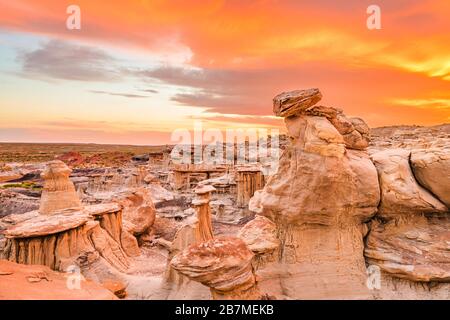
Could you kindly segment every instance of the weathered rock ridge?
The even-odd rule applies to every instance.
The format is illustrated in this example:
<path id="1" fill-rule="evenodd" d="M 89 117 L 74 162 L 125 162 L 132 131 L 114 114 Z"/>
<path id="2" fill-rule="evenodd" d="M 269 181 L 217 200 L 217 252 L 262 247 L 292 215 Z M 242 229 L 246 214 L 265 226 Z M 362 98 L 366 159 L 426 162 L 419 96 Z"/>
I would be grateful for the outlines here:
<path id="1" fill-rule="evenodd" d="M 393 297 L 387 290 L 374 292 L 367 284 L 368 279 L 367 266 L 374 265 L 379 267 L 386 286 L 392 286 L 393 280 L 384 280 L 389 278 L 415 282 L 448 282 L 450 242 L 448 227 L 447 187 L 450 183 L 449 175 L 448 149 L 439 147 L 433 150 L 387 150 L 369 155 L 366 150 L 370 141 L 370 130 L 362 119 L 346 117 L 340 109 L 315 105 L 322 96 L 317 89 L 284 93 L 274 98 L 274 114 L 284 117 L 291 143 L 281 155 L 278 172 L 270 178 L 262 190 L 256 192 L 248 205 L 251 210 L 270 219 L 275 223 L 280 247 L 277 251 L 278 256 L 274 261 L 261 265 L 257 270 L 262 291 L 281 298 L 335 298 L 344 299 Z M 414 297 L 413 289 L 404 295 Z"/>

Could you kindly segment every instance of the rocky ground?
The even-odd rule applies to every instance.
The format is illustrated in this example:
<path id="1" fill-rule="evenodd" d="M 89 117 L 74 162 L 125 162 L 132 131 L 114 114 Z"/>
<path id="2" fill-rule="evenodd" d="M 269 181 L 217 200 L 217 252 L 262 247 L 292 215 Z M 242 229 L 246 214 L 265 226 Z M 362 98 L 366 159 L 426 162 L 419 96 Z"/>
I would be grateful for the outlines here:
<path id="1" fill-rule="evenodd" d="M 47 295 L 40 298 L 99 299 L 123 298 L 132 299 L 396 299 L 450 299 L 450 217 L 450 124 L 429 127 L 397 126 L 369 129 L 362 119 L 347 117 L 341 109 L 317 105 L 322 96 L 318 89 L 282 93 L 274 99 L 274 114 L 284 118 L 288 133 L 283 138 L 283 151 L 277 173 L 261 181 L 254 168 L 194 168 L 190 171 L 170 165 L 168 161 L 169 146 L 151 147 L 52 144 L 0 144 L 0 257 L 0 299 L 17 298 L 30 299 L 38 297 L 40 289 L 64 291 L 64 296 Z M 63 286 L 68 266 L 77 266 L 88 281 L 85 290 L 72 293 Z M 375 290 L 368 285 L 371 270 L 375 270 Z M 6 290 L 5 284 L 14 287 L 15 291 Z"/>

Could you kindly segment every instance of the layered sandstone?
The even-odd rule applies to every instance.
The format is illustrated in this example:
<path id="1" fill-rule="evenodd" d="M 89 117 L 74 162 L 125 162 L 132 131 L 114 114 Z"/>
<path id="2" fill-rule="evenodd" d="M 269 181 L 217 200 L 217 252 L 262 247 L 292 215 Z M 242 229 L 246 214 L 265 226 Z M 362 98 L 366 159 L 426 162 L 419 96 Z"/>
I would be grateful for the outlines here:
<path id="1" fill-rule="evenodd" d="M 265 217 L 258 215 L 249 222 L 238 232 L 237 237 L 243 240 L 247 247 L 255 254 L 253 264 L 256 270 L 263 268 L 267 263 L 274 262 L 279 254 L 278 250 L 280 246 L 280 242 L 277 236 L 277 226 L 272 221 Z"/>
<path id="2" fill-rule="evenodd" d="M 215 239 L 190 246 L 172 259 L 171 266 L 180 273 L 193 280 L 201 283 L 210 288 L 213 299 L 222 300 L 233 300 L 237 299 L 242 300 L 261 299 L 261 294 L 257 285 L 251 262 L 253 257 L 253 254 L 241 239 L 229 237 L 221 237 Z"/>
<path id="3" fill-rule="evenodd" d="M 80 209 L 82 207 L 74 186 L 69 177 L 71 170 L 62 161 L 56 160 L 48 163 L 47 167 L 41 174 L 41 176 L 44 180 L 44 187 L 42 193 L 39 211 L 41 214 L 50 215 L 61 209 L 72 208 L 76 208 Z"/>
<path id="4" fill-rule="evenodd" d="M 125 226 L 127 231 L 135 236 L 139 236 L 150 232 L 156 217 L 156 211 L 150 192 L 144 188 L 137 188 L 120 193 L 114 196 L 114 201 L 122 205 L 123 209 L 123 219 L 126 221 Z"/>
<path id="5" fill-rule="evenodd" d="M 356 131 L 355 125 L 344 116 L 341 110 L 324 106 L 314 107 L 312 103 L 299 107 L 290 101 L 303 100 L 303 96 L 310 96 L 310 91 L 297 91 L 287 94 L 290 98 L 286 100 L 275 98 L 274 110 L 283 109 L 282 115 L 288 115 L 285 119 L 291 143 L 281 155 L 278 172 L 271 177 L 261 191 L 256 192 L 249 205 L 250 209 L 272 220 L 276 225 L 278 238 L 281 244 L 276 261 L 258 271 L 261 277 L 261 288 L 272 295 L 296 299 L 309 298 L 368 298 L 370 294 L 365 284 L 366 278 L 366 269 L 363 253 L 364 247 L 363 238 L 368 230 L 365 223 L 375 215 L 380 198 L 377 172 L 367 153 L 363 151 L 364 145 L 357 139 L 351 143 L 344 135 Z M 364 124 L 354 121 L 360 131 L 364 133 Z M 289 101 L 284 107 L 283 101 Z"/>
<path id="6" fill-rule="evenodd" d="M 445 200 L 445 190 L 449 180 L 446 176 L 450 167 L 443 150 L 432 149 L 427 152 L 423 150 L 391 149 L 371 154 L 378 171 L 381 189 L 381 201 L 379 209 L 378 219 L 374 220 L 367 241 L 365 253 L 368 263 L 379 266 L 383 273 L 395 278 L 405 279 L 409 281 L 427 283 L 450 282 L 450 236 L 448 232 L 450 225 L 450 217 L 448 209 L 435 195 L 437 192 Z M 434 190 L 435 194 L 429 191 Z"/>
<path id="7" fill-rule="evenodd" d="M 413 150 L 410 157 L 410 160 L 414 175 L 418 182 L 428 190 L 449 208 L 450 208 L 450 145 L 443 148 L 436 148 Z"/>

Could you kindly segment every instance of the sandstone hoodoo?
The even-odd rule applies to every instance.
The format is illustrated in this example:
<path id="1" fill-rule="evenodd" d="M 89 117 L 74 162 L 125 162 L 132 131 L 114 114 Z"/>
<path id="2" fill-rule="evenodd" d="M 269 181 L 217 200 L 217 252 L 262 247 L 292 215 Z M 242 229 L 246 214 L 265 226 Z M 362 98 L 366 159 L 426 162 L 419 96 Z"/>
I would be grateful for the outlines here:
<path id="1" fill-rule="evenodd" d="M 6 239 L 2 254 L 3 258 L 18 263 L 30 265 L 45 265 L 56 271 L 64 271 L 76 267 L 88 278 L 101 283 L 109 283 L 116 279 L 120 280 L 124 278 L 121 273 L 127 272 L 131 264 L 129 258 L 140 254 L 136 238 L 122 227 L 122 216 L 123 206 L 117 203 L 106 203 L 94 205 L 81 206 L 73 185 L 69 179 L 70 169 L 60 161 L 51 161 L 43 173 L 45 193 L 42 194 L 40 210 L 12 217 L 8 220 L 9 225 L 4 232 Z"/>
<path id="2" fill-rule="evenodd" d="M 221 237 L 213 240 L 190 246 L 172 259 L 171 264 L 174 269 L 191 279 L 202 283 L 210 288 L 213 299 L 222 300 L 245 300 L 260 299 L 261 295 L 258 288 L 251 264 L 253 254 L 241 239 L 230 237 Z"/>
<path id="3" fill-rule="evenodd" d="M 258 215 L 238 231 L 237 237 L 243 240 L 247 246 L 255 255 L 252 263 L 255 270 L 259 270 L 269 263 L 275 262 L 279 254 L 278 250 L 280 246 L 280 242 L 277 236 L 277 226 L 272 221 L 265 217 Z"/>
<path id="4" fill-rule="evenodd" d="M 43 171 L 41 175 L 44 180 L 44 184 L 39 211 L 42 214 L 49 215 L 56 212 L 61 209 L 71 208 L 80 209 L 81 207 L 81 203 L 75 190 L 74 184 L 70 181 L 69 176 L 71 172 L 71 169 L 65 165 L 62 161 L 56 160 L 48 163 L 47 168 Z"/>
<path id="5" fill-rule="evenodd" d="M 370 129 L 363 119 L 344 114 L 342 109 L 323 104 L 321 91 L 315 88 L 281 93 L 273 99 L 273 112 L 284 119 L 286 133 L 269 139 L 262 136 L 255 145 L 249 141 L 217 144 L 216 147 L 235 151 L 234 158 L 210 163 L 198 161 L 198 151 L 208 151 L 204 145 L 162 146 L 69 146 L 77 153 L 67 153 L 61 145 L 43 147 L 58 150 L 49 159 L 60 159 L 74 166 L 72 170 L 60 161 L 0 164 L 0 174 L 6 182 L 0 184 L 0 260 L 0 298 L 60 298 L 51 293 L 39 293 L 35 290 L 60 290 L 61 298 L 106 299 L 117 297 L 125 299 L 450 299 L 450 125 L 428 127 L 402 126 Z M 67 291 L 62 286 L 61 272 L 79 272 L 83 279 L 81 291 Z M 180 156 L 192 163 L 175 163 Z M 5 284 L 22 292 L 15 295 Z M 98 154 L 100 147 L 109 149 Z"/>
<path id="6" fill-rule="evenodd" d="M 237 197 L 237 206 L 246 208 L 251 197 L 254 195 L 255 191 L 259 190 L 263 187 L 264 183 L 264 176 L 261 170 L 258 166 L 242 166 L 236 170 Z"/>
<path id="7" fill-rule="evenodd" d="M 200 242 L 209 240 L 213 239 L 213 232 L 212 228 L 211 219 L 210 196 L 211 192 L 217 190 L 211 186 L 201 186 L 195 190 L 196 195 L 197 193 L 198 198 L 193 200 L 192 204 L 196 209 L 197 213 L 198 225 L 196 232 L 196 239 Z"/>
<path id="8" fill-rule="evenodd" d="M 278 172 L 272 176 L 262 190 L 256 192 L 249 205 L 250 209 L 272 220 L 276 224 L 278 238 L 281 244 L 278 259 L 261 270 L 261 288 L 272 295 L 285 296 L 296 299 L 307 298 L 369 298 L 369 293 L 365 284 L 366 278 L 366 269 L 363 255 L 364 245 L 363 238 L 368 230 L 365 223 L 375 215 L 379 201 L 379 188 L 377 172 L 367 153 L 361 148 L 350 148 L 341 132 L 351 132 L 356 130 L 351 122 L 344 121 L 342 111 L 331 107 L 313 106 L 321 95 L 318 90 L 300 90 L 277 96 L 274 100 L 274 110 L 284 110 L 275 114 L 284 116 L 291 143 L 281 156 Z"/>

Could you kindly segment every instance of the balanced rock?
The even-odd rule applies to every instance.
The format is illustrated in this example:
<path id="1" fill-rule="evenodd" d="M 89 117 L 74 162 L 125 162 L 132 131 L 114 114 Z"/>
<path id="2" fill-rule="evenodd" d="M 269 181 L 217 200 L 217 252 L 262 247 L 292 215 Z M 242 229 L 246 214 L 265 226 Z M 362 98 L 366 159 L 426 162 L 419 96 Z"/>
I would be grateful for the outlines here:
<path id="1" fill-rule="evenodd" d="M 279 160 L 278 172 L 271 176 L 262 190 L 256 192 L 249 204 L 250 209 L 272 220 L 276 226 L 276 232 L 280 245 L 278 257 L 273 263 L 266 264 L 258 273 L 261 279 L 260 288 L 271 295 L 293 299 L 338 298 L 367 298 L 371 296 L 365 282 L 367 278 L 365 261 L 363 256 L 364 244 L 363 239 L 368 232 L 365 223 L 375 215 L 380 199 L 377 171 L 366 152 L 352 149 L 346 142 L 343 135 L 356 131 L 351 121 L 346 118 L 339 109 L 321 106 L 315 107 L 309 105 L 307 109 L 285 119 L 291 143 L 286 149 Z"/>
<path id="2" fill-rule="evenodd" d="M 318 88 L 303 90 L 297 90 L 288 92 L 284 92 L 276 96 L 273 100 L 273 111 L 276 116 L 287 117 L 300 114 L 305 110 L 314 105 L 321 100 L 322 96 Z"/>
<path id="3" fill-rule="evenodd" d="M 50 215 L 62 209 L 72 208 L 77 209 L 81 209 L 82 205 L 75 190 L 74 184 L 70 181 L 69 176 L 72 170 L 61 161 L 55 160 L 48 163 L 46 169 L 42 172 L 41 176 L 44 180 L 44 185 L 42 193 L 39 211 L 41 214 Z"/>
<path id="4" fill-rule="evenodd" d="M 200 282 L 210 288 L 214 299 L 223 300 L 236 300 L 257 299 L 261 297 L 256 282 L 251 263 L 253 254 L 241 239 L 232 237 L 220 237 L 200 244 L 192 245 L 176 256 L 172 259 L 171 264 L 174 269 L 191 279 Z"/>

